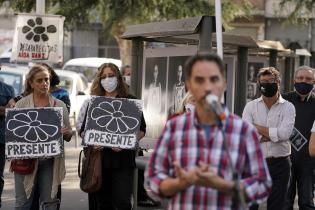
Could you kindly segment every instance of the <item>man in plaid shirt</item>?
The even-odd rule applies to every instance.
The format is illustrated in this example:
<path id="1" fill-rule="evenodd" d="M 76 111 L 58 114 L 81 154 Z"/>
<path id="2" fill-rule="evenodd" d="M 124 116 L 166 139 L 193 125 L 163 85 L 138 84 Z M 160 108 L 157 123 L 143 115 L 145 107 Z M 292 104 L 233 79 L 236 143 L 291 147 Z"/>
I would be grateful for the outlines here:
<path id="1" fill-rule="evenodd" d="M 233 167 L 240 177 L 239 193 L 245 202 L 250 203 L 254 201 L 258 203 L 265 201 L 271 188 L 272 182 L 264 160 L 255 128 L 238 117 L 224 110 L 225 118 L 221 123 L 225 138 L 217 125 L 218 118 L 206 102 L 204 97 L 209 93 L 216 95 L 220 101 L 226 86 L 224 78 L 224 68 L 222 60 L 216 55 L 206 53 L 196 55 L 190 58 L 185 66 L 186 80 L 187 87 L 196 100 L 196 107 L 195 111 L 174 117 L 167 122 L 164 131 L 159 139 L 154 152 L 150 159 L 146 174 L 152 191 L 162 197 L 170 197 L 168 209 L 218 209 L 227 210 L 236 208 L 232 201 L 232 197 L 236 194 L 238 186 L 233 180 Z M 231 157 L 231 162 L 223 143 L 225 141 Z"/>

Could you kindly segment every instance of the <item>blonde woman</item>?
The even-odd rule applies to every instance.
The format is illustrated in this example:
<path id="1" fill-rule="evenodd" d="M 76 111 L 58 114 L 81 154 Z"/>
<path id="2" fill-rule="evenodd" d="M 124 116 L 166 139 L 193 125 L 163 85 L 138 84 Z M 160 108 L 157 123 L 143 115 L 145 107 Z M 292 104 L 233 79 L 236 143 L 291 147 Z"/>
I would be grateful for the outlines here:
<path id="1" fill-rule="evenodd" d="M 15 196 L 16 200 L 15 205 L 15 210 L 30 210 L 33 198 L 33 189 L 37 188 L 39 193 L 40 203 L 47 203 L 55 201 L 58 188 L 65 176 L 65 167 L 64 156 L 51 158 L 37 158 L 35 164 L 35 169 L 31 174 L 23 175 L 16 172 L 14 173 L 15 185 Z M 52 107 L 53 106 L 63 108 L 63 123 L 65 127 L 61 130 L 64 140 L 70 141 L 72 134 L 70 127 L 67 108 L 63 102 L 51 96 L 49 91 L 50 83 L 50 73 L 44 66 L 34 65 L 31 69 L 26 78 L 25 86 L 24 97 L 16 103 L 16 108 Z M 57 206 L 55 205 L 51 205 L 46 207 L 47 210 L 56 210 Z"/>
<path id="2" fill-rule="evenodd" d="M 195 100 L 190 92 L 188 91 L 185 95 L 180 104 L 181 105 L 179 105 L 177 110 L 175 110 L 176 114 L 184 114 L 182 113 L 193 111 L 193 110 L 195 106 Z"/>

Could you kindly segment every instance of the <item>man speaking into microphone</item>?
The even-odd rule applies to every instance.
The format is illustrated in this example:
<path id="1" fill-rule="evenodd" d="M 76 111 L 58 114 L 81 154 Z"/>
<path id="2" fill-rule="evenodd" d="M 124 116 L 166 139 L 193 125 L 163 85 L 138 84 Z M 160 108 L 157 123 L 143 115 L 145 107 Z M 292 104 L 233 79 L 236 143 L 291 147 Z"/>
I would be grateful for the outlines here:
<path id="1" fill-rule="evenodd" d="M 218 101 L 221 99 L 226 87 L 223 62 L 217 55 L 206 53 L 200 53 L 190 58 L 185 65 L 186 86 L 196 100 L 196 110 L 172 118 L 167 122 L 149 162 L 146 174 L 149 186 L 153 192 L 162 197 L 170 198 L 168 209 L 222 209 L 226 210 L 247 208 L 246 203 L 260 203 L 266 199 L 271 188 L 271 179 L 259 145 L 258 136 L 254 127 L 231 113 L 225 107 L 221 113 Z M 236 202 L 235 195 L 240 199 Z M 235 179 L 235 173 L 239 179 Z"/>

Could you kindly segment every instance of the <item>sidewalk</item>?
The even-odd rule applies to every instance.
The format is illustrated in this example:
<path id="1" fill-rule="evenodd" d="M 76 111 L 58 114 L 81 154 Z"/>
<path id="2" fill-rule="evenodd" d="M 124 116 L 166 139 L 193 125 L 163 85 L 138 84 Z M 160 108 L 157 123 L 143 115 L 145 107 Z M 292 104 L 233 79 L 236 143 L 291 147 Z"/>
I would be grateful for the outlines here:
<path id="1" fill-rule="evenodd" d="M 74 139 L 69 143 L 65 143 L 66 167 L 67 174 L 65 179 L 62 184 L 62 195 L 61 210 L 88 210 L 88 198 L 87 194 L 81 191 L 79 187 L 79 178 L 77 172 L 78 161 L 79 153 L 82 147 L 74 148 Z M 5 172 L 4 175 L 5 179 L 5 183 L 4 190 L 2 196 L 2 206 L 1 210 L 13 210 L 14 208 L 15 195 L 14 194 L 14 180 L 13 173 L 9 172 L 9 162 L 6 162 Z M 161 209 L 163 208 L 143 208 L 139 207 L 138 210 Z M 80 139 L 79 142 L 80 145 Z"/>

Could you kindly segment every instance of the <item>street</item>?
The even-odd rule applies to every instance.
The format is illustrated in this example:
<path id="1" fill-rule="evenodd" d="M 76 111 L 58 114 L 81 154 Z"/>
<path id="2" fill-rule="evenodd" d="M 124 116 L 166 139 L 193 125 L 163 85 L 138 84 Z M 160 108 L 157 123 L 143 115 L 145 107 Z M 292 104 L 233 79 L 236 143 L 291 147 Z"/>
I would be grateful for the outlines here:
<path id="1" fill-rule="evenodd" d="M 88 198 L 87 194 L 81 191 L 79 187 L 79 179 L 77 171 L 78 163 L 78 159 L 81 147 L 75 148 L 75 143 L 74 137 L 70 143 L 65 143 L 66 167 L 67 174 L 65 179 L 62 184 L 62 195 L 61 208 L 59 209 L 66 210 L 88 210 Z M 0 209 L 6 210 L 10 210 L 14 209 L 14 200 L 15 202 L 14 193 L 14 184 L 13 173 L 9 172 L 9 162 L 6 162 L 5 172 L 4 177 L 5 175 L 5 183 L 4 190 L 2 196 L 2 208 Z M 143 208 L 139 207 L 138 210 L 142 210 L 155 209 L 157 210 L 162 208 Z"/>

